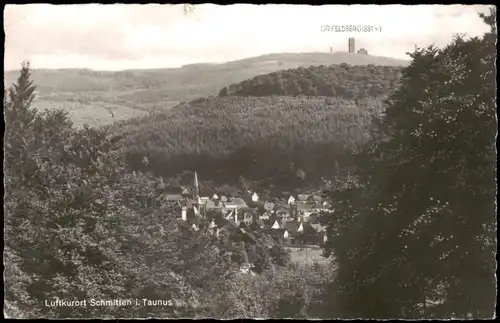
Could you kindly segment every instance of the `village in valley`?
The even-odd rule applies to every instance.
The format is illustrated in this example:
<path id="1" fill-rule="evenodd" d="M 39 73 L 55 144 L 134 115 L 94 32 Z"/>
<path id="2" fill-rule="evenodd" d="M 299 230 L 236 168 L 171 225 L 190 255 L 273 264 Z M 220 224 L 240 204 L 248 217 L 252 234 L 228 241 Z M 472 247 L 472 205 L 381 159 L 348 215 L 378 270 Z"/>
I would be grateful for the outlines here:
<path id="1" fill-rule="evenodd" d="M 326 228 L 320 224 L 320 215 L 333 212 L 329 203 L 325 201 L 320 194 L 304 194 L 290 195 L 285 203 L 278 203 L 268 200 L 260 200 L 258 192 L 247 191 L 241 196 L 225 196 L 216 191 L 210 196 L 200 196 L 198 176 L 194 171 L 193 185 L 189 187 L 179 187 L 181 193 L 171 192 L 166 193 L 164 197 L 166 201 L 176 203 L 176 208 L 180 219 L 186 222 L 196 231 L 203 227 L 207 228 L 212 234 L 218 236 L 225 230 L 238 230 L 249 238 L 254 240 L 253 231 L 260 231 L 265 232 L 282 241 L 285 247 L 289 249 L 317 249 L 327 241 Z"/>
<path id="2" fill-rule="evenodd" d="M 4 143 L 4 317 L 16 319 L 140 319 L 149 318 L 186 319 L 410 320 L 495 319 L 497 302 L 497 167 L 496 68 L 498 32 L 496 7 L 487 5 L 421 6 L 307 6 L 235 4 L 231 6 L 204 4 L 94 5 L 59 6 L 50 4 L 5 7 L 4 114 L 6 129 Z"/>

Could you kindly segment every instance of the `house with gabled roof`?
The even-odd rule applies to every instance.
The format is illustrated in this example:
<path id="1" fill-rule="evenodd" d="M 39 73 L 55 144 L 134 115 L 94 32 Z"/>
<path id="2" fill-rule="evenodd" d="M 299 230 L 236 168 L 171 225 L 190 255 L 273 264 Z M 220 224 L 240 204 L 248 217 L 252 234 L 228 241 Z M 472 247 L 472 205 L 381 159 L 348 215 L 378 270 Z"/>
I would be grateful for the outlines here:
<path id="1" fill-rule="evenodd" d="M 194 172 L 194 185 L 192 190 L 188 187 L 181 187 L 182 191 L 181 195 L 175 194 L 166 194 L 165 198 L 169 201 L 176 201 L 181 209 L 181 218 L 185 221 L 189 221 L 189 218 L 193 215 L 201 217 L 205 215 L 206 211 L 205 204 L 210 199 L 200 197 L 199 192 L 198 181 L 196 172 Z"/>
<path id="2" fill-rule="evenodd" d="M 227 208 L 237 208 L 239 209 L 248 207 L 244 200 L 241 198 L 232 198 L 231 201 L 224 202 L 224 207 Z"/>
<path id="3" fill-rule="evenodd" d="M 302 220 L 303 219 L 299 218 L 289 221 L 282 221 L 281 226 L 285 232 L 283 236 L 287 242 L 293 245 L 301 245 L 305 244 L 320 245 L 324 235 L 324 228 L 320 226 L 311 224 Z"/>
<path id="4" fill-rule="evenodd" d="M 181 195 L 185 197 L 190 197 L 192 195 L 192 191 L 187 187 L 184 187 L 183 186 Z"/>
<path id="5" fill-rule="evenodd" d="M 303 239 L 304 243 L 320 245 L 322 242 L 323 237 L 326 232 L 325 228 L 323 226 L 316 224 L 312 224 L 307 222 L 303 222 Z"/>
<path id="6" fill-rule="evenodd" d="M 207 210 L 210 209 L 222 209 L 223 207 L 221 203 L 220 204 L 218 200 L 202 200 L 202 201 L 204 205 Z"/>
<path id="7" fill-rule="evenodd" d="M 278 220 L 275 220 L 272 226 L 270 227 L 273 229 L 280 229 L 281 227 L 280 222 L 279 224 Z"/>
<path id="8" fill-rule="evenodd" d="M 297 227 L 297 232 L 299 233 L 303 233 L 304 231 L 304 224 L 301 220 L 299 223 L 298 229 Z"/>
<path id="9" fill-rule="evenodd" d="M 283 230 L 284 228 L 285 232 L 284 236 L 287 241 L 292 244 L 300 244 L 301 232 L 301 223 L 296 221 L 286 221 L 283 225 Z"/>
<path id="10" fill-rule="evenodd" d="M 219 235 L 227 234 L 230 236 L 237 237 L 251 243 L 257 243 L 257 238 L 253 235 L 252 230 L 247 224 L 243 222 L 238 223 L 223 218 L 219 218 L 216 222 L 217 227 L 216 236 L 221 236 Z"/>
<path id="11" fill-rule="evenodd" d="M 297 221 L 293 221 L 294 220 L 290 221 L 283 221 L 282 224 L 282 228 L 288 231 L 290 232 L 288 233 L 296 233 L 299 226 L 299 224 Z"/>
<path id="12" fill-rule="evenodd" d="M 232 210 L 238 209 L 242 209 L 247 207 L 246 203 L 241 199 L 239 198 L 235 198 L 231 201 L 228 201 L 224 202 L 216 200 L 201 200 L 201 204 L 203 205 L 206 210 L 217 210 L 223 213 L 228 213 Z"/>

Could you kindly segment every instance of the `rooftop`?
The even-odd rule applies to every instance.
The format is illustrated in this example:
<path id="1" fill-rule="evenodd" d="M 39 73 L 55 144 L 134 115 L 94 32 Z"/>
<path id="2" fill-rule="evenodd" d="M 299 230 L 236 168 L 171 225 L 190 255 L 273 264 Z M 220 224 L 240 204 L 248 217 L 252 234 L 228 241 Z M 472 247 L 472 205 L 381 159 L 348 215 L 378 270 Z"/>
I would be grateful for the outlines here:
<path id="1" fill-rule="evenodd" d="M 182 195 L 178 194 L 165 194 L 164 196 L 167 201 L 179 201 L 183 200 L 183 199 Z"/>
<path id="2" fill-rule="evenodd" d="M 320 224 L 318 223 L 310 223 L 310 225 L 315 231 L 319 233 L 321 232 L 325 232 L 326 230 L 326 228 Z"/>
<path id="3" fill-rule="evenodd" d="M 294 221 L 283 221 L 282 224 L 282 228 L 286 230 L 290 233 L 296 233 L 298 228 L 299 228 L 300 223 L 297 223 L 299 222 L 292 220 Z"/>
<path id="4" fill-rule="evenodd" d="M 313 206 L 309 204 L 302 204 L 302 203 L 297 205 L 297 208 L 304 211 L 310 211 L 312 212 L 313 210 Z"/>
<path id="5" fill-rule="evenodd" d="M 233 198 L 232 201 L 224 203 L 226 207 L 236 206 L 239 207 L 247 207 L 247 205 L 243 199 L 239 198 Z"/>

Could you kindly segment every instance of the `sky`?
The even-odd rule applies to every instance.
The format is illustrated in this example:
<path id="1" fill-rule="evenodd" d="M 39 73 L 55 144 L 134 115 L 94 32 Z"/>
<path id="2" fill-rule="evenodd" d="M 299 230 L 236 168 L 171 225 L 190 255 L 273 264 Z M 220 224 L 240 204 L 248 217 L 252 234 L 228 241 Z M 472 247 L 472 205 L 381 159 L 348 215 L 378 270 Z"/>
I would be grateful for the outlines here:
<path id="1" fill-rule="evenodd" d="M 186 14 L 182 5 L 103 5 L 95 4 L 73 5 L 28 4 L 24 5 L 6 5 L 4 12 L 5 52 L 5 70 L 19 69 L 22 60 L 29 60 L 32 68 L 85 68 L 97 70 L 113 70 L 179 67 L 186 64 L 201 63 L 220 63 L 264 54 L 288 52 L 295 53 L 341 51 L 347 51 L 347 39 L 355 36 L 357 48 L 363 47 L 372 55 L 408 59 L 407 52 L 412 52 L 416 45 L 422 47 L 432 44 L 442 47 L 450 42 L 454 34 L 463 33 L 469 36 L 480 36 L 489 29 L 478 16 L 478 12 L 487 12 L 488 7 L 481 5 L 424 5 L 414 6 L 392 5 L 330 5 L 318 6 L 296 5 L 257 5 L 241 4 L 226 6 L 208 4 L 196 5 L 193 12 Z M 373 32 L 349 32 L 331 31 L 332 27 L 341 25 L 372 26 Z M 330 26 L 330 31 L 325 31 L 325 26 Z"/>

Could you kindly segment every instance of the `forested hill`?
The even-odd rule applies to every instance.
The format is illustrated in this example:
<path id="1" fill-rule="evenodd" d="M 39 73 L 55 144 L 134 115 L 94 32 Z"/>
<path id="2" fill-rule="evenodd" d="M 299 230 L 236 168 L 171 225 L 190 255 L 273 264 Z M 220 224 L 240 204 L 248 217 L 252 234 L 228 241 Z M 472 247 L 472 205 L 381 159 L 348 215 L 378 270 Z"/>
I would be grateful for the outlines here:
<path id="1" fill-rule="evenodd" d="M 383 97 L 395 89 L 401 76 L 402 67 L 392 66 L 358 65 L 339 64 L 341 65 L 300 67 L 257 76 L 251 79 L 224 88 L 219 92 L 219 96 L 263 96 L 276 95 L 297 96 L 301 95 L 312 96 L 325 96 L 342 97 L 346 99 L 357 99 L 367 97 Z"/>
<path id="2" fill-rule="evenodd" d="M 185 170 L 196 170 L 203 178 L 225 183 L 236 181 L 240 175 L 256 180 L 272 179 L 267 185 L 297 186 L 306 181 L 317 179 L 337 171 L 333 165 L 338 164 L 348 166 L 349 162 L 343 160 L 347 151 L 357 148 L 367 140 L 373 115 L 378 115 L 382 109 L 382 101 L 368 98 L 357 102 L 327 97 L 285 97 L 273 96 L 264 98 L 248 97 L 232 97 L 203 99 L 180 106 L 171 110 L 135 120 L 130 120 L 115 126 L 117 133 L 121 134 L 128 163 L 135 169 L 148 170 L 158 175 L 171 176 Z M 300 169 L 306 176 L 296 176 Z"/>
<path id="3" fill-rule="evenodd" d="M 122 142 L 128 164 L 134 169 L 148 171 L 168 177 L 176 175 L 186 170 L 197 170 L 205 179 L 224 184 L 234 183 L 242 176 L 267 188 L 272 185 L 285 191 L 289 189 L 310 185 L 323 177 L 342 174 L 353 169 L 351 157 L 352 151 L 361 147 L 368 139 L 373 117 L 382 111 L 384 98 L 398 86 L 402 69 L 398 67 L 369 65 L 359 66 L 341 65 L 301 67 L 272 73 L 256 77 L 225 89 L 219 97 L 204 98 L 181 104 L 171 110 L 158 112 L 148 116 L 126 121 L 113 127 L 123 136 Z"/>

